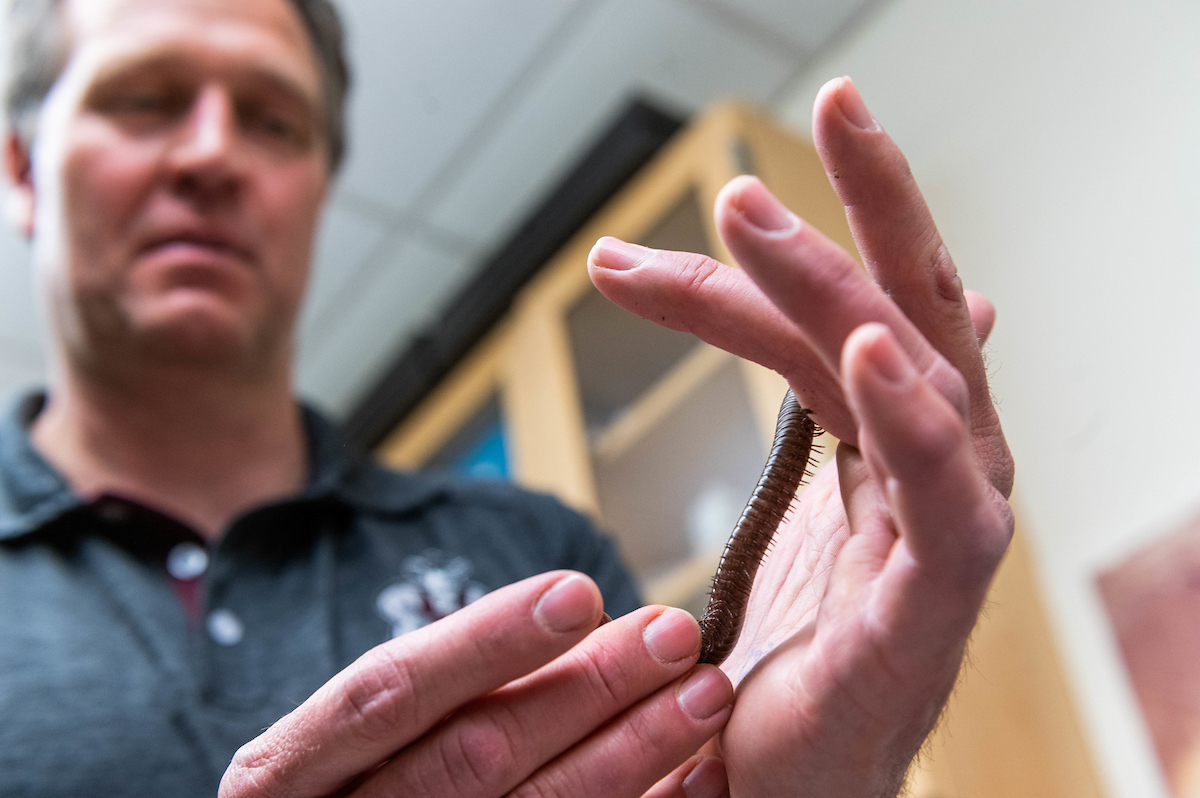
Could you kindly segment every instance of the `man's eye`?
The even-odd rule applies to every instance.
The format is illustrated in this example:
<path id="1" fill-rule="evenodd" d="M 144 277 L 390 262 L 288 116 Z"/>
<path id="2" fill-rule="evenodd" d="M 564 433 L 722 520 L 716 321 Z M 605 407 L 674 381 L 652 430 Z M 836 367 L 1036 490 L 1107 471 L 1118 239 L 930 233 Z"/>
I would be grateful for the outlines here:
<path id="1" fill-rule="evenodd" d="M 162 108 L 165 104 L 163 97 L 158 95 L 146 94 L 141 95 L 133 95 L 123 98 L 118 104 L 120 108 L 133 111 L 143 111 L 156 110 Z"/>
<path id="2" fill-rule="evenodd" d="M 265 131 L 271 135 L 285 139 L 292 139 L 298 137 L 298 131 L 295 125 L 289 120 L 283 117 L 268 115 L 263 118 L 262 125 Z"/>
<path id="3" fill-rule="evenodd" d="M 273 144 L 302 148 L 308 145 L 312 137 L 310 126 L 288 114 L 268 109 L 244 109 L 241 115 L 246 129 Z"/>
<path id="4" fill-rule="evenodd" d="M 103 103 L 103 107 L 108 113 L 120 115 L 142 115 L 146 114 L 167 115 L 178 113 L 187 105 L 185 99 L 169 93 L 153 92 L 130 92 L 113 96 Z"/>

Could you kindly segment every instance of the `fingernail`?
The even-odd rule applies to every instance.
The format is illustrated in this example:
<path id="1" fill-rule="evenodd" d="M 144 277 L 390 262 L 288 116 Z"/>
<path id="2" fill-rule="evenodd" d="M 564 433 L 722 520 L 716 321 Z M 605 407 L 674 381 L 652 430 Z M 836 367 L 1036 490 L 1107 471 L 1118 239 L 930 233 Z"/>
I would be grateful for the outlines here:
<path id="1" fill-rule="evenodd" d="M 593 620 L 598 609 L 596 594 L 588 580 L 584 576 L 573 574 L 561 579 L 541 596 L 534 609 L 534 618 L 544 626 L 554 632 L 565 632 L 573 630 Z"/>
<path id="2" fill-rule="evenodd" d="M 697 720 L 708 719 L 729 705 L 733 697 L 732 688 L 728 680 L 718 668 L 709 666 L 698 669 L 678 688 L 677 701 L 685 713 Z"/>
<path id="3" fill-rule="evenodd" d="M 728 785 L 726 772 L 722 761 L 714 757 L 706 757 L 699 762 L 684 780 L 681 785 L 686 798 L 720 798 L 726 794 Z"/>
<path id="4" fill-rule="evenodd" d="M 617 238 L 606 236 L 599 239 L 594 246 L 589 256 L 589 262 L 603 268 L 614 270 L 627 270 L 632 269 L 648 256 L 651 250 L 639 245 L 623 241 Z"/>
<path id="5" fill-rule="evenodd" d="M 677 609 L 667 609 L 647 626 L 644 631 L 644 640 L 648 650 L 660 660 L 666 663 L 675 662 L 699 650 L 699 631 L 695 620 L 687 612 Z"/>
<path id="6" fill-rule="evenodd" d="M 849 77 L 844 77 L 840 89 L 835 95 L 839 108 L 846 119 L 857 127 L 866 130 L 875 130 L 879 125 L 867 108 L 861 96 L 853 82 Z"/>
<path id="7" fill-rule="evenodd" d="M 758 180 L 755 179 L 746 183 L 733 199 L 737 209 L 750 223 L 764 232 L 776 233 L 793 229 L 799 224 L 799 218 L 789 210 Z"/>
<path id="8" fill-rule="evenodd" d="M 882 380 L 901 390 L 909 388 L 918 376 L 916 370 L 901 349 L 895 338 L 887 328 L 879 324 L 881 328 L 867 347 L 866 353 L 868 361 L 874 373 Z"/>

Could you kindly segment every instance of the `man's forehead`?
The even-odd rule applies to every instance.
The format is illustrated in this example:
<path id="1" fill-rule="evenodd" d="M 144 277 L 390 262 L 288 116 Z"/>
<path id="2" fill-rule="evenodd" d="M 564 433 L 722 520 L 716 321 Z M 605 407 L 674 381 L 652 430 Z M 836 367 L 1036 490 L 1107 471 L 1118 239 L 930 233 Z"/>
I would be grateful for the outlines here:
<path id="1" fill-rule="evenodd" d="M 114 25 L 124 25 L 134 18 L 149 16 L 181 15 L 232 22 L 239 22 L 274 28 L 277 32 L 300 43 L 304 41 L 303 25 L 291 3 L 286 0 L 66 0 L 65 8 L 76 32 L 94 33 Z"/>
<path id="2" fill-rule="evenodd" d="M 138 50 L 162 50 L 164 46 L 177 45 L 183 53 L 189 48 L 217 53 L 243 53 L 274 61 L 291 74 L 290 78 L 312 85 L 319 83 L 311 43 L 299 15 L 288 0 L 67 0 L 65 9 L 74 51 L 103 42 L 104 49 L 125 55 L 136 55 Z M 280 62 L 293 61 L 289 66 Z"/>

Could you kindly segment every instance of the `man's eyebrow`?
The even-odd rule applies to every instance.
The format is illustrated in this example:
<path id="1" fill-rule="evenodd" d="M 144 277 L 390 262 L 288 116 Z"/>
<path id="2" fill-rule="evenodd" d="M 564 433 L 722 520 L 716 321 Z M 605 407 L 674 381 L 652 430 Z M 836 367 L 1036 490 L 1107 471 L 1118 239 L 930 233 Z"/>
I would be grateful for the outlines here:
<path id="1" fill-rule="evenodd" d="M 132 73 L 149 72 L 155 76 L 171 79 L 186 78 L 197 74 L 195 60 L 172 46 L 140 53 L 116 60 L 100 68 L 93 79 L 88 94 L 98 88 L 103 88 L 115 81 L 129 77 Z M 315 113 L 319 111 L 321 98 L 287 73 L 265 61 L 251 62 L 247 69 L 239 69 L 234 84 L 243 83 L 242 76 L 247 73 L 253 82 L 265 83 L 272 89 L 288 96 L 290 100 L 309 106 Z"/>

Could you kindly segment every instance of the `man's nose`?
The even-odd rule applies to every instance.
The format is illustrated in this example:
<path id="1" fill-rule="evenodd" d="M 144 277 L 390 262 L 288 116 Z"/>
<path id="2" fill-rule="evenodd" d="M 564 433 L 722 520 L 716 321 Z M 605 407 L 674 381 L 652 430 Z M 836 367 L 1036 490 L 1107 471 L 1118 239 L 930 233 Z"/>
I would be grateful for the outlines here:
<path id="1" fill-rule="evenodd" d="M 228 190 L 236 185 L 238 172 L 238 124 L 236 107 L 228 91 L 221 86 L 209 85 L 200 90 L 172 142 L 168 158 L 180 187 L 210 192 Z"/>

